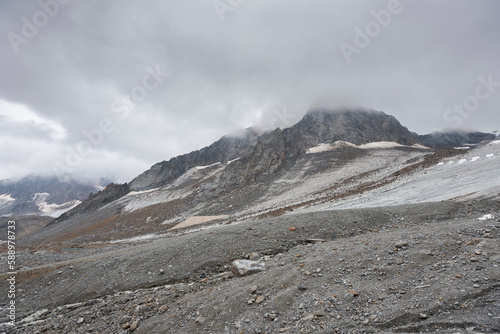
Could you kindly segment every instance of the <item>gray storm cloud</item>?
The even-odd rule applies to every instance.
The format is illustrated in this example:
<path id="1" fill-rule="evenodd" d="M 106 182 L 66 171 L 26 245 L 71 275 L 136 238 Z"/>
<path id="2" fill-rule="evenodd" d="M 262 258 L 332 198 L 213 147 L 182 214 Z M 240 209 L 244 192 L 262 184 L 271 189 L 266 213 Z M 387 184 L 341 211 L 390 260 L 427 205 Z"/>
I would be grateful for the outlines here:
<path id="1" fill-rule="evenodd" d="M 248 126 L 267 128 L 288 126 L 299 120 L 311 105 L 324 101 L 332 106 L 359 106 L 381 110 L 393 115 L 412 131 L 423 133 L 449 128 L 471 128 L 487 132 L 499 129 L 500 71 L 498 60 L 500 52 L 500 4 L 496 1 L 409 1 L 298 1 L 230 0 L 175 2 L 41 0 L 37 2 L 4 2 L 0 4 L 1 55 L 0 100 L 0 179 L 33 172 L 52 173 L 56 164 L 66 166 L 70 172 L 82 177 L 113 177 L 122 182 L 128 181 L 154 163 L 208 145 L 223 135 Z M 30 111 L 26 119 L 17 119 L 12 115 L 21 109 Z M 81 159 L 71 160 L 74 151 Z"/>

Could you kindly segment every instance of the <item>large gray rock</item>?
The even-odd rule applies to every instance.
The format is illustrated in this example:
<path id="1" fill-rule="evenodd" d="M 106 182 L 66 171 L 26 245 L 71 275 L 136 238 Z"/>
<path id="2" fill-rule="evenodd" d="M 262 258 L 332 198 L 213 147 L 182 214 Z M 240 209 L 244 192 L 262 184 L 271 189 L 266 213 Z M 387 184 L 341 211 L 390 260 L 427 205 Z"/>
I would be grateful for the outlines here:
<path id="1" fill-rule="evenodd" d="M 251 275 L 262 271 L 265 270 L 265 263 L 261 262 L 254 261 L 248 260 L 237 260 L 233 262 L 231 266 L 231 270 L 234 276 L 239 277 Z"/>

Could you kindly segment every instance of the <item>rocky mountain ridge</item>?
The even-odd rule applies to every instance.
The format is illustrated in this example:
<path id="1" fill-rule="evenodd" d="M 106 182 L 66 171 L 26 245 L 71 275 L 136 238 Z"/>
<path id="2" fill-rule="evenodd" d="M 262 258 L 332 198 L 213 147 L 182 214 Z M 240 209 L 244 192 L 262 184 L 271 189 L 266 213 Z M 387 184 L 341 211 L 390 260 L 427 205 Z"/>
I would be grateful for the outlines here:
<path id="1" fill-rule="evenodd" d="M 202 194 L 197 194 L 200 202 L 209 196 L 213 196 L 245 186 L 263 182 L 274 177 L 281 171 L 291 170 L 299 159 L 305 156 L 307 150 L 320 144 L 343 141 L 358 145 L 374 142 L 392 142 L 408 146 L 425 143 L 434 148 L 444 148 L 476 143 L 486 139 L 491 139 L 493 135 L 477 133 L 460 135 L 435 134 L 420 136 L 411 132 L 394 117 L 376 110 L 333 110 L 322 108 L 316 108 L 308 111 L 300 121 L 290 128 L 279 129 L 261 134 L 254 129 L 247 129 L 241 136 L 225 136 L 205 148 L 158 163 L 126 184 L 109 187 L 100 192 L 98 196 L 89 199 L 55 221 L 60 222 L 70 217 L 79 216 L 94 211 L 131 192 L 138 191 L 147 191 L 172 185 L 175 180 L 194 168 L 219 164 L 224 167 L 221 172 L 213 176 L 215 180 L 204 184 Z"/>
<path id="2" fill-rule="evenodd" d="M 204 166 L 216 163 L 225 163 L 250 153 L 257 142 L 258 132 L 251 128 L 247 128 L 241 136 L 224 136 L 209 146 L 186 154 L 175 157 L 167 161 L 160 162 L 154 165 L 148 170 L 133 179 L 130 183 L 130 190 L 142 190 L 155 188 L 163 186 L 185 173 L 188 169 L 197 166 Z"/>
<path id="3" fill-rule="evenodd" d="M 473 132 L 468 132 L 460 130 L 454 130 L 456 131 L 449 130 L 451 131 L 439 132 L 434 132 L 429 134 L 423 135 L 414 134 L 421 144 L 433 148 L 441 148 L 460 147 L 466 145 L 472 145 L 487 140 L 493 140 L 496 138 L 494 134 L 490 133 L 483 133 L 475 131 Z"/>
<path id="4" fill-rule="evenodd" d="M 339 140 L 349 141 L 354 144 L 361 144 L 376 141 L 391 141 L 406 145 L 417 144 L 416 138 L 392 116 L 379 111 L 355 110 L 343 110 L 333 111 L 325 109 L 315 109 L 309 111 L 300 122 L 289 128 L 279 129 L 261 134 L 251 127 L 238 136 L 225 136 L 207 147 L 161 162 L 157 163 L 125 185 L 120 185 L 120 197 L 131 191 L 143 191 L 162 187 L 168 185 L 192 168 L 220 163 L 228 164 L 217 180 L 216 190 L 217 194 L 237 186 L 262 181 L 279 170 L 293 166 L 298 157 L 305 155 L 307 149 L 322 143 L 332 143 Z M 96 198 L 90 198 L 55 221 L 55 223 L 76 215 L 82 215 L 92 210 L 96 210 L 117 199 L 116 186 L 103 189 Z"/>
<path id="5" fill-rule="evenodd" d="M 239 184 L 259 181 L 272 174 L 278 169 L 293 165 L 297 158 L 305 154 L 307 149 L 323 143 L 333 143 L 337 141 L 344 141 L 358 145 L 373 142 L 388 141 L 410 146 L 417 143 L 416 139 L 408 129 L 400 124 L 397 119 L 382 112 L 361 110 L 332 112 L 324 109 L 317 109 L 309 111 L 297 124 L 284 130 L 278 129 L 260 136 L 253 152 L 232 164 L 225 169 L 221 178 L 224 182 L 219 185 L 222 189 Z"/>

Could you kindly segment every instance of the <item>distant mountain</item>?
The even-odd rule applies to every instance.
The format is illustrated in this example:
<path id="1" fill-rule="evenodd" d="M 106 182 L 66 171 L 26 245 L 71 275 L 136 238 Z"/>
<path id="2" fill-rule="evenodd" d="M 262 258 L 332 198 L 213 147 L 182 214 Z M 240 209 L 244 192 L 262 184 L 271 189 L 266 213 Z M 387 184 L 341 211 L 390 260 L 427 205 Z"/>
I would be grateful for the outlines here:
<path id="1" fill-rule="evenodd" d="M 57 216 L 71 208 L 77 205 L 82 201 L 88 198 L 89 194 L 97 191 L 101 187 L 77 181 L 62 181 L 55 177 L 48 177 L 31 175 L 17 180 L 11 180 L 9 179 L 0 181 L 0 215 L 4 216 L 37 215 L 42 215 Z"/>
<path id="2" fill-rule="evenodd" d="M 471 145 L 479 143 L 486 140 L 493 140 L 497 137 L 495 135 L 490 133 L 472 132 L 468 132 L 461 130 L 453 130 L 455 131 L 435 132 L 429 134 L 423 135 L 419 135 L 415 134 L 421 144 L 433 148 L 441 148 L 460 147 L 468 144 Z"/>

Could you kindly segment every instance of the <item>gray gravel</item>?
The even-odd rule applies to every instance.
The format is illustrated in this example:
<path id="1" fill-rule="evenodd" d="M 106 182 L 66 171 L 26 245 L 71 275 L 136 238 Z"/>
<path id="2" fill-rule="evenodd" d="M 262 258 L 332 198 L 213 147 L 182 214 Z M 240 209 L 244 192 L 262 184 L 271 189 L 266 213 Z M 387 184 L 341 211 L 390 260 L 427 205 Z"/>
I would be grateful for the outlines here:
<path id="1" fill-rule="evenodd" d="M 499 217 L 500 203 L 493 201 L 476 201 L 464 203 L 444 202 L 392 207 L 297 214 L 224 226 L 178 236 L 129 245 L 116 245 L 76 252 L 73 260 L 59 254 L 46 252 L 44 266 L 20 271 L 18 275 L 19 298 L 18 303 L 18 333 L 202 333 L 411 333 L 418 332 L 461 333 L 500 332 L 500 245 L 498 241 L 500 224 L 497 220 L 478 220 L 484 213 Z M 231 277 L 229 266 L 232 261 L 252 252 L 258 252 L 267 266 L 264 272 L 241 278 Z M 0 294 L 6 295 L 5 279 L 1 276 Z M 308 238 L 322 239 L 326 242 L 307 243 Z M 30 254 L 20 256 L 21 266 L 30 266 L 22 263 Z"/>

